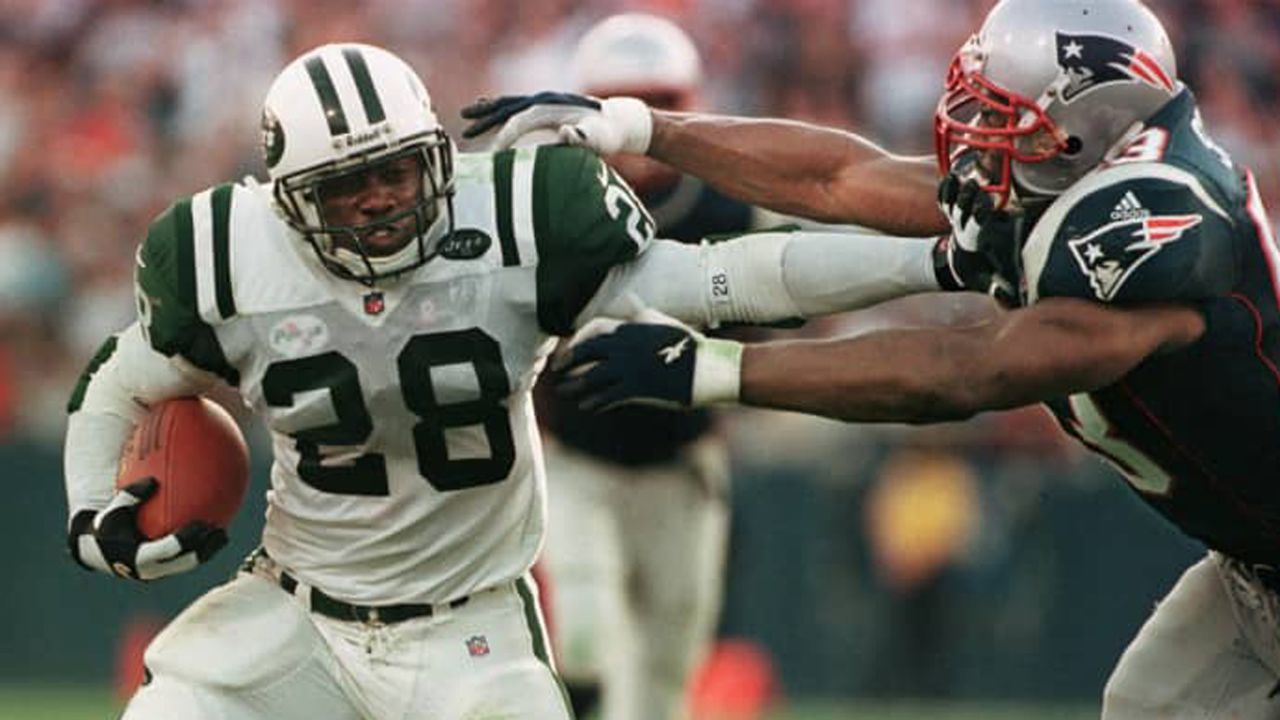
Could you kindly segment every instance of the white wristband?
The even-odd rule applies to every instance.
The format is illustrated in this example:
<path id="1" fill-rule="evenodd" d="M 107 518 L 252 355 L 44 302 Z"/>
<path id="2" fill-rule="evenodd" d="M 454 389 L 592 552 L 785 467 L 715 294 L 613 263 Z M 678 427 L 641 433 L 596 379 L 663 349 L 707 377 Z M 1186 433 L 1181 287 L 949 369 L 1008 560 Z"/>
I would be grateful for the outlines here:
<path id="1" fill-rule="evenodd" d="M 601 113 L 610 122 L 614 124 L 621 134 L 619 152 L 643 155 L 647 152 L 651 140 L 652 128 L 652 115 L 648 106 L 640 99 L 629 97 L 615 97 L 606 99 L 601 102 Z"/>
<path id="2" fill-rule="evenodd" d="M 696 407 L 719 402 L 731 403 L 739 400 L 743 345 L 737 341 L 715 338 L 700 339 L 695 362 L 691 404 Z"/>

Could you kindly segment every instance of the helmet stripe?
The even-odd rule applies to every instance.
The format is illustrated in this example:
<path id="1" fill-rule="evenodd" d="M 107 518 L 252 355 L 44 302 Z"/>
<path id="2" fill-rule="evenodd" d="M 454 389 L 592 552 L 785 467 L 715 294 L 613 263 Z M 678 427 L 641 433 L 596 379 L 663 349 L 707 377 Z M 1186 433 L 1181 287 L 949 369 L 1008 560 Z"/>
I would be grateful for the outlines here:
<path id="1" fill-rule="evenodd" d="M 373 82 L 367 65 L 363 53 L 356 49 L 352 48 L 343 50 L 343 56 L 356 84 L 367 120 L 371 125 L 385 120 L 385 112 Z"/>
<path id="2" fill-rule="evenodd" d="M 305 67 L 319 98 L 331 135 L 335 136 L 349 133 L 348 123 L 332 79 L 321 57 L 317 55 L 306 61 Z"/>

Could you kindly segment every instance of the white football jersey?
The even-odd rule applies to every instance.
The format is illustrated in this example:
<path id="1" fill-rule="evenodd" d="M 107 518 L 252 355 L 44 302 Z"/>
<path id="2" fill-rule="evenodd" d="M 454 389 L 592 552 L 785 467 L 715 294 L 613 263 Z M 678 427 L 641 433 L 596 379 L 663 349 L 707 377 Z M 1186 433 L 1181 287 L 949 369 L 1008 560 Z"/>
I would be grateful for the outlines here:
<path id="1" fill-rule="evenodd" d="M 567 334 L 612 267 L 635 257 L 652 240 L 653 222 L 625 184 L 593 154 L 575 148 L 544 147 L 459 156 L 456 170 L 455 229 L 428 264 L 385 286 L 370 287 L 333 276 L 321 267 L 310 245 L 277 216 L 267 186 L 223 184 L 177 203 L 156 220 L 139 252 L 138 287 L 141 324 L 153 348 L 218 374 L 237 387 L 271 431 L 274 453 L 264 543 L 268 553 L 302 580 L 340 599 L 367 604 L 447 601 L 519 576 L 531 565 L 542 540 L 545 510 L 541 453 L 529 391 L 557 336 Z"/>

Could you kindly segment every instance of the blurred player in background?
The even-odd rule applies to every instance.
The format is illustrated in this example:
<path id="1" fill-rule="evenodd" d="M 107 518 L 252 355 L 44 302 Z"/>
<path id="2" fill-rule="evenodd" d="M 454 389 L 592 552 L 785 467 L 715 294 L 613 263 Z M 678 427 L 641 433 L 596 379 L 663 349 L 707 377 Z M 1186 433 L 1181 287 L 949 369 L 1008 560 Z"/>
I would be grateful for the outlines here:
<path id="1" fill-rule="evenodd" d="M 161 632 L 144 654 L 147 679 L 126 708 L 124 718 L 307 720 L 521 718 L 559 720 L 573 716 L 548 650 L 528 570 L 545 537 L 545 479 L 530 389 L 556 342 L 596 316 L 626 314 L 638 301 L 699 325 L 765 322 L 850 309 L 901 293 L 938 286 L 932 241 L 774 232 L 698 246 L 654 239 L 654 222 L 626 182 L 593 153 L 574 147 L 529 147 L 492 153 L 456 153 L 418 76 L 401 58 L 369 44 L 324 44 L 288 63 L 269 88 L 263 107 L 262 151 L 272 182 L 224 183 L 178 200 L 152 223 L 135 257 L 138 320 L 103 343 L 72 394 L 65 447 L 69 551 L 84 568 L 136 580 L 152 580 L 193 569 L 224 545 L 223 531 L 194 523 L 162 538 L 143 538 L 135 524 L 136 511 L 157 489 L 153 479 L 113 489 L 124 441 L 151 403 L 231 384 L 269 427 L 274 453 L 263 542 L 236 578 L 199 598 Z"/>
<path id="2" fill-rule="evenodd" d="M 679 412 L 632 406 L 600 415 L 585 413 L 554 394 L 555 375 L 550 372 L 538 386 L 538 415 L 548 438 L 549 528 L 541 566 L 550 576 L 551 624 L 559 665 L 576 713 L 584 719 L 599 705 L 606 720 L 662 720 L 679 716 L 687 679 L 712 638 L 721 598 L 728 515 L 728 447 L 709 410 Z M 578 89 L 595 97 L 626 95 L 641 98 L 651 107 L 680 111 L 697 109 L 702 76 L 699 53 L 685 33 L 667 18 L 630 12 L 610 17 L 593 26 L 578 43 L 572 66 Z M 658 236 L 694 243 L 710 235 L 741 232 L 751 227 L 756 214 L 749 205 L 726 198 L 702 181 L 642 155 L 613 155 L 607 161 L 631 184 L 654 218 Z"/>
<path id="3" fill-rule="evenodd" d="M 1280 283 L 1280 254 L 1252 173 L 1236 163 L 1206 132 L 1193 93 L 1180 82 L 1170 41 L 1155 14 L 1135 0 L 1003 0 L 953 60 L 936 116 L 937 164 L 946 173 L 939 199 L 961 245 L 1008 243 L 1017 251 L 1002 268 L 1009 301 L 1020 306 L 988 322 L 958 328 L 892 328 L 841 340 L 732 346 L 665 325 L 630 324 L 576 347 L 574 393 L 587 405 L 601 407 L 636 398 L 693 406 L 720 401 L 809 412 L 854 421 L 934 422 L 968 417 L 977 412 L 1043 402 L 1066 432 L 1115 465 L 1137 494 L 1181 530 L 1209 546 L 1208 556 L 1186 571 L 1123 654 L 1103 693 L 1104 720 L 1280 717 L 1280 491 Z M 652 147 L 711 169 L 763 198 L 775 191 L 804 206 L 806 199 L 776 178 L 810 177 L 810 214 L 859 214 L 855 177 L 885 168 L 877 159 L 845 165 L 866 147 L 811 126 L 671 116 L 640 130 L 601 108 L 569 119 L 561 106 L 561 138 L 598 147 L 601 137 L 653 139 Z M 734 354 L 730 395 L 703 392 L 697 368 Z M 653 349 L 682 342 L 696 346 L 696 359 L 679 368 L 653 358 Z M 922 189 L 880 210 L 888 217 L 928 202 Z M 789 171 L 758 172 L 776 163 Z"/>

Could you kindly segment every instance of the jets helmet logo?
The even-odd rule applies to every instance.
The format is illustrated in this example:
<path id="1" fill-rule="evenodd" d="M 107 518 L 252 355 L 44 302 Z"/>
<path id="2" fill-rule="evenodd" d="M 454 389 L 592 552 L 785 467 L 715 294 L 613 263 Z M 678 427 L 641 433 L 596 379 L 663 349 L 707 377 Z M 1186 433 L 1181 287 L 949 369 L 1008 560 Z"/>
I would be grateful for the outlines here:
<path id="1" fill-rule="evenodd" d="M 1135 270 L 1169 244 L 1181 238 L 1186 231 L 1200 224 L 1203 218 L 1198 214 L 1153 216 L 1142 206 L 1130 191 L 1120 201 L 1111 214 L 1112 222 L 1067 243 L 1075 260 L 1088 279 L 1096 297 L 1104 302 L 1113 299 L 1125 282 Z"/>
<path id="2" fill-rule="evenodd" d="M 285 139 L 282 127 L 277 117 L 268 109 L 264 109 L 261 119 L 261 142 L 264 159 L 269 169 L 278 164 L 284 152 Z"/>
<path id="3" fill-rule="evenodd" d="M 1137 81 L 1172 93 L 1174 88 L 1173 81 L 1152 55 L 1119 39 L 1102 35 L 1071 34 L 1058 32 L 1056 36 L 1057 62 L 1067 81 L 1062 91 L 1062 100 L 1069 102 L 1082 93 L 1099 85 L 1114 82 L 1128 82 Z"/>

